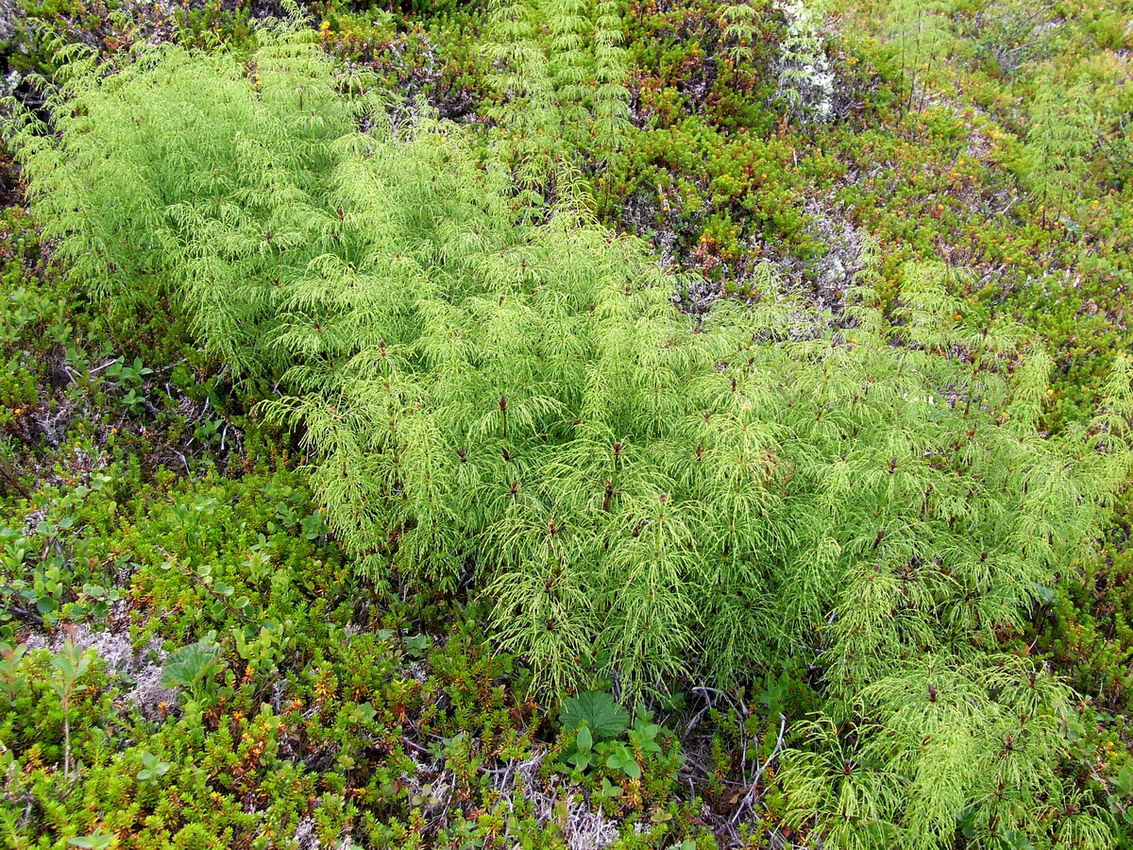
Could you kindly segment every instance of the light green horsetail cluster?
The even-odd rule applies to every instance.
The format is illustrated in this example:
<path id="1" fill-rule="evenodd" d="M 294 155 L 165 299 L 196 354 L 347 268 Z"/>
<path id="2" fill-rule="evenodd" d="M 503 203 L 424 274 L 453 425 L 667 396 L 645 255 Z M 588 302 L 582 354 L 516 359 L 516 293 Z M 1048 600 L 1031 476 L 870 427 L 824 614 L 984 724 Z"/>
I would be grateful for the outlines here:
<path id="1" fill-rule="evenodd" d="M 506 133 L 477 144 L 457 128 L 423 121 L 396 127 L 360 79 L 344 79 L 307 39 L 281 28 L 245 64 L 224 53 L 207 56 L 173 48 L 144 52 L 112 74 L 80 59 L 50 106 L 58 134 L 50 137 L 28 122 L 17 138 L 38 212 L 78 279 L 115 301 L 172 295 L 191 313 L 201 341 L 235 373 L 277 379 L 283 395 L 263 408 L 301 433 L 330 523 L 366 573 L 378 582 L 406 581 L 452 588 L 465 581 L 492 602 L 498 645 L 526 657 L 551 700 L 606 676 L 630 702 L 689 678 L 726 687 L 803 655 L 824 672 L 826 706 L 786 761 L 791 819 L 812 824 L 828 848 L 945 847 L 959 827 L 976 840 L 1011 830 L 1063 846 L 1105 847 L 1109 833 L 1056 771 L 1069 692 L 1028 663 L 996 653 L 1000 634 L 1020 626 L 1060 565 L 1090 545 L 1130 467 L 1125 425 L 1133 406 L 1125 360 L 1113 372 L 1109 399 L 1090 425 L 1051 440 L 1037 432 L 1051 360 L 1007 320 L 979 328 L 946 292 L 952 270 L 933 264 L 907 265 L 896 315 L 883 315 L 867 269 L 836 328 L 768 286 L 758 303 L 719 302 L 704 320 L 678 314 L 669 302 L 676 283 L 639 243 L 596 226 L 560 178 L 557 204 L 540 206 L 516 188 Z"/>

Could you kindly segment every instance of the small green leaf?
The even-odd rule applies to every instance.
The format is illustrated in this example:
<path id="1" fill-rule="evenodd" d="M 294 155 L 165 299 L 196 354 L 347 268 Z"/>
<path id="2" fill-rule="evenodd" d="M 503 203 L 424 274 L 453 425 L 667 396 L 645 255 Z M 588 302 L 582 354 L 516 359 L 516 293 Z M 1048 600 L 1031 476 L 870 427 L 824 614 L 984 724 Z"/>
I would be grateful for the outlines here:
<path id="1" fill-rule="evenodd" d="M 606 765 L 609 769 L 619 770 L 632 779 L 639 779 L 643 773 L 632 752 L 623 744 L 618 744 L 607 760 Z"/>
<path id="2" fill-rule="evenodd" d="M 613 785 L 607 777 L 603 777 L 600 788 L 596 792 L 597 795 L 604 798 L 613 798 L 621 796 L 624 792 L 621 786 Z"/>
<path id="3" fill-rule="evenodd" d="M 663 748 L 655 741 L 661 729 L 660 725 L 638 720 L 630 734 L 631 741 L 644 753 L 661 753 Z"/>
<path id="4" fill-rule="evenodd" d="M 593 745 L 593 736 L 588 726 L 584 723 L 579 730 L 576 740 L 576 748 L 579 753 L 589 753 Z"/>
<path id="5" fill-rule="evenodd" d="M 592 754 L 588 753 L 574 752 L 568 760 L 574 768 L 580 771 L 585 771 L 593 762 Z"/>
<path id="6" fill-rule="evenodd" d="M 156 779 L 166 774 L 169 770 L 171 766 L 169 763 L 161 761 L 158 757 L 148 752 L 143 752 L 141 756 L 143 767 L 137 775 L 138 781 L 147 782 Z"/>
<path id="7" fill-rule="evenodd" d="M 104 833 L 99 827 L 94 832 L 86 836 L 71 838 L 68 842 L 69 846 L 84 848 L 90 848 L 90 850 L 108 850 L 116 845 L 117 840 L 117 836 L 112 833 Z"/>

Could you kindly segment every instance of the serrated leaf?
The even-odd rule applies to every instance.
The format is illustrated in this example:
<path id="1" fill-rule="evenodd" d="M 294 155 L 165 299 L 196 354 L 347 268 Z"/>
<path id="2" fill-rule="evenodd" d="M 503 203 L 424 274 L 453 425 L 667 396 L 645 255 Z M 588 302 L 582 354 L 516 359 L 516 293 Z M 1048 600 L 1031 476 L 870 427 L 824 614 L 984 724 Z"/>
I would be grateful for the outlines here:
<path id="1" fill-rule="evenodd" d="M 616 738 L 625 732 L 629 724 L 629 715 L 613 698 L 608 692 L 595 692 L 585 693 L 565 701 L 560 714 L 560 721 L 566 730 L 573 731 L 585 725 L 591 732 L 594 740 L 610 740 Z"/>

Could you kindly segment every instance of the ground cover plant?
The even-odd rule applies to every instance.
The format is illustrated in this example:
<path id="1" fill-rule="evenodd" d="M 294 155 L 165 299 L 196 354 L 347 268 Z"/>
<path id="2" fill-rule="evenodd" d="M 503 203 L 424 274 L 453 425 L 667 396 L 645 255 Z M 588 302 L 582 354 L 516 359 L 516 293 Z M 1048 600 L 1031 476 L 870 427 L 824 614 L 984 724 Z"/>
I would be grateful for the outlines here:
<path id="1" fill-rule="evenodd" d="M 93 21 L 65 7 L 24 9 L 9 29 L 9 212 L 6 216 L 0 474 L 3 522 L 0 836 L 11 847 L 1122 847 L 1132 840 L 1127 563 L 1130 367 L 1125 355 L 1127 29 L 1092 4 L 580 3 L 533 1 L 470 6 L 130 9 Z"/>

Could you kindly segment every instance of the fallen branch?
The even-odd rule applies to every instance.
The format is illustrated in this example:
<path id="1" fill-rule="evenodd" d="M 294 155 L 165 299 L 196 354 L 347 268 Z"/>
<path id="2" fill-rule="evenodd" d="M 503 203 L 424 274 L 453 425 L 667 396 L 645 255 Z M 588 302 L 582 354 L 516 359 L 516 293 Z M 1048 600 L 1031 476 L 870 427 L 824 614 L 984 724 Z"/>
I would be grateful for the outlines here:
<path id="1" fill-rule="evenodd" d="M 772 751 L 762 765 L 757 769 L 750 786 L 742 801 L 737 807 L 736 811 L 731 820 L 732 825 L 737 823 L 745 810 L 750 808 L 754 800 L 754 796 L 760 780 L 763 774 L 782 749 L 784 742 L 786 726 L 786 716 L 780 713 L 780 727 L 776 743 Z"/>

